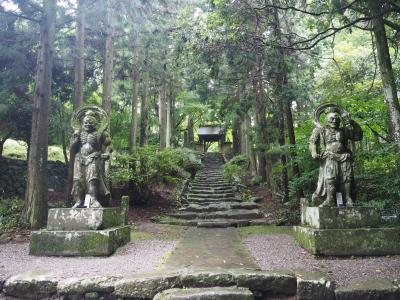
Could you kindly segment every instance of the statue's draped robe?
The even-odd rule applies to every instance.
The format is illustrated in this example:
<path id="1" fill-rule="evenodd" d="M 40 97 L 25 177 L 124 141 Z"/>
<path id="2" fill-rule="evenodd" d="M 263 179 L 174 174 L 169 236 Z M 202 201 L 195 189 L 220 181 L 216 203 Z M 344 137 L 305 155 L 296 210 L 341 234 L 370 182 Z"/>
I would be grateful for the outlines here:
<path id="1" fill-rule="evenodd" d="M 110 196 L 110 192 L 107 186 L 107 183 L 105 175 L 105 162 L 101 155 L 105 148 L 110 144 L 110 140 L 106 132 L 95 132 L 87 135 L 85 132 L 80 132 L 80 143 L 81 147 L 86 143 L 90 143 L 92 147 L 97 150 L 87 155 L 83 155 L 81 150 L 78 152 L 75 159 L 74 170 L 74 182 L 72 194 L 77 193 L 76 189 L 81 189 L 84 191 L 88 191 L 88 185 L 91 180 L 99 180 L 99 196 L 100 202 L 107 202 L 107 200 Z"/>

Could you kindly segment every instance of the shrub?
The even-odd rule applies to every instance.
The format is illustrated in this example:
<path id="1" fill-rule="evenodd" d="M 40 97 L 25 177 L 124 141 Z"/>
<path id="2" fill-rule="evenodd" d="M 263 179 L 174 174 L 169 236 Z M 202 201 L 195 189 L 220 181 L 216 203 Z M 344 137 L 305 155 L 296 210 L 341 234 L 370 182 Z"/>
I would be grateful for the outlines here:
<path id="1" fill-rule="evenodd" d="M 22 212 L 24 204 L 23 200 L 16 198 L 8 198 L 0 197 L 0 231 L 12 229 L 21 228 L 25 225 L 21 217 Z"/>
<path id="2" fill-rule="evenodd" d="M 187 149 L 178 149 L 168 148 L 160 151 L 157 146 L 138 147 L 134 154 L 120 153 L 114 155 L 111 167 L 110 174 L 111 179 L 115 182 L 130 182 L 137 186 L 144 188 L 154 183 L 174 183 L 178 180 L 181 180 L 188 177 L 190 173 L 194 172 L 201 167 L 201 162 L 194 151 Z"/>
<path id="3" fill-rule="evenodd" d="M 239 155 L 234 157 L 228 162 L 223 166 L 223 175 L 225 179 L 231 182 L 236 181 L 234 180 L 238 179 L 243 176 L 246 175 L 246 171 L 249 170 L 250 161 L 249 160 L 247 156 L 243 155 Z"/>

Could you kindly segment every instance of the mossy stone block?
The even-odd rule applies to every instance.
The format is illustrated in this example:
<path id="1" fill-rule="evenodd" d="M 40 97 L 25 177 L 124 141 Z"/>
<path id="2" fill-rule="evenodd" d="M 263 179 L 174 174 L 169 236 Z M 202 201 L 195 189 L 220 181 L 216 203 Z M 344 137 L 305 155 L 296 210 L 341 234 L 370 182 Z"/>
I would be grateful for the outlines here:
<path id="1" fill-rule="evenodd" d="M 130 241 L 130 226 L 122 226 L 104 230 L 90 231 L 50 231 L 46 230 L 34 231 L 31 234 L 30 248 L 29 251 L 31 255 L 62 256 L 108 256 L 115 252 L 116 249 L 124 245 Z"/>
<path id="2" fill-rule="evenodd" d="M 400 287 L 392 282 L 385 279 L 379 278 L 362 278 L 352 282 L 351 284 L 345 287 L 340 287 L 335 290 L 336 300 L 355 300 L 359 299 L 368 300 L 378 300 L 382 299 L 389 300 L 395 300 L 400 299 Z"/>
<path id="3" fill-rule="evenodd" d="M 350 256 L 388 255 L 393 255 L 400 254 L 400 228 L 365 228 L 343 229 L 318 229 L 302 226 L 294 226 L 294 234 L 300 245 L 314 255 Z"/>
<path id="4" fill-rule="evenodd" d="M 344 208 L 328 207 L 308 207 L 302 206 L 302 225 L 320 229 L 337 229 L 360 228 L 370 228 L 379 227 L 380 223 L 380 216 L 376 209 L 364 207 L 348 207 Z"/>
<path id="5" fill-rule="evenodd" d="M 253 300 L 254 297 L 250 290 L 245 288 L 229 287 L 210 287 L 208 288 L 196 288 L 178 289 L 174 289 L 166 290 L 156 295 L 153 299 L 156 300 L 174 300 L 178 299 L 183 300 L 213 300 L 217 299 L 222 300 Z"/>
<path id="6" fill-rule="evenodd" d="M 48 215 L 47 230 L 54 231 L 77 230 L 94 230 L 107 229 L 112 227 L 123 226 L 125 222 L 121 215 L 121 208 L 117 207 L 111 208 L 58 208 L 50 209 Z"/>

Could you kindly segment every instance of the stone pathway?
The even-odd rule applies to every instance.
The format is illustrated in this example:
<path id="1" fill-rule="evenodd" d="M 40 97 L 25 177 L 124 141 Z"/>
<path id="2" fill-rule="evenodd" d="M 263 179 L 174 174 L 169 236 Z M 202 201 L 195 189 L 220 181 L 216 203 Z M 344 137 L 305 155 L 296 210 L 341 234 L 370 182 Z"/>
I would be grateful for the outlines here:
<path id="1" fill-rule="evenodd" d="M 190 228 L 178 245 L 164 264 L 162 269 L 170 271 L 173 270 L 204 270 L 211 269 L 215 270 L 222 269 L 259 269 L 253 260 L 246 246 L 241 242 L 238 234 L 236 228 Z"/>
<path id="2" fill-rule="evenodd" d="M 203 169 L 197 173 L 195 179 L 190 183 L 188 192 L 186 196 L 187 204 L 178 211 L 169 215 L 172 219 L 164 221 L 167 223 L 203 227 L 218 227 L 241 226 L 261 224 L 265 223 L 263 215 L 259 210 L 259 204 L 252 202 L 245 202 L 241 201 L 240 196 L 234 192 L 232 184 L 223 179 L 221 167 L 224 162 L 222 155 L 218 153 L 206 153 L 203 159 Z"/>

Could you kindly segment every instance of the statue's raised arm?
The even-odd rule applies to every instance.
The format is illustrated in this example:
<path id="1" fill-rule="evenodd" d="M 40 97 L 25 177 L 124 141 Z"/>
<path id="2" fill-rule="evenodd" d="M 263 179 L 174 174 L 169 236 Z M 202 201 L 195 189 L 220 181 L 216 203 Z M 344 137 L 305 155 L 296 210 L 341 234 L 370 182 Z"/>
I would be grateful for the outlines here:
<path id="1" fill-rule="evenodd" d="M 310 138 L 309 147 L 312 157 L 320 161 L 320 167 L 317 188 L 312 197 L 312 205 L 327 206 L 337 206 L 337 201 L 336 197 L 339 192 L 342 196 L 344 205 L 353 206 L 354 182 L 353 173 L 352 154 L 348 146 L 348 140 L 359 141 L 363 138 L 362 128 L 355 122 L 343 108 L 335 104 L 328 103 L 320 105 L 313 113 L 313 122 L 316 126 Z M 326 113 L 326 120 L 324 125 L 320 125 L 320 117 L 322 113 Z M 341 119 L 343 119 L 344 126 L 340 127 Z"/>

